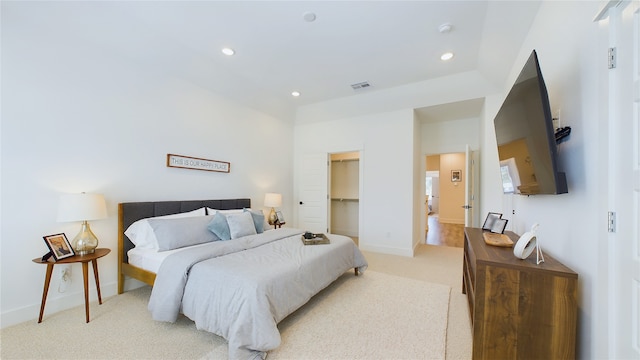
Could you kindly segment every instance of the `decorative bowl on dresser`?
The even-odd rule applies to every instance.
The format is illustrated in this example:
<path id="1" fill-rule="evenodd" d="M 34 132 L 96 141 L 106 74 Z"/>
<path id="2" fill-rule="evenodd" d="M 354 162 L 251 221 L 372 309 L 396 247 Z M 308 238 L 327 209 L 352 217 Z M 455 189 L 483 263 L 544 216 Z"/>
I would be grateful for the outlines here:
<path id="1" fill-rule="evenodd" d="M 545 262 L 536 266 L 535 256 L 522 260 L 515 257 L 512 248 L 492 246 L 485 243 L 482 229 L 466 227 L 465 233 L 462 292 L 467 295 L 472 326 L 473 347 L 472 354 L 473 359 L 574 359 L 577 315 L 577 274 L 549 255 L 545 255 Z M 505 232 L 515 243 L 518 237 L 514 232 Z"/>

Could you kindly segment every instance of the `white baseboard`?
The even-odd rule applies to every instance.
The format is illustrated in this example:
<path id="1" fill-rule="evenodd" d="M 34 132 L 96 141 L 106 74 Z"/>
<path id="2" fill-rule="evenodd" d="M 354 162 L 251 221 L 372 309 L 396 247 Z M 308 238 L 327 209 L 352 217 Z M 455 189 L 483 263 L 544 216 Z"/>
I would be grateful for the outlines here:
<path id="1" fill-rule="evenodd" d="M 358 232 L 357 228 L 356 230 L 344 228 L 334 228 L 333 230 L 332 228 L 332 233 L 345 236 L 352 237 L 358 237 Z"/>
<path id="2" fill-rule="evenodd" d="M 63 297 L 53 298 L 47 298 L 42 321 L 46 321 L 47 316 L 55 313 L 79 306 L 84 305 L 84 290 L 82 289 L 67 293 Z M 33 304 L 1 314 L 1 318 L 0 327 L 3 328 L 29 321 L 37 322 L 40 310 L 40 303 L 39 300 L 37 304 Z M 117 283 L 101 284 L 101 297 L 103 301 L 107 298 L 117 294 Z M 89 289 L 89 296 L 90 308 L 97 300 L 97 293 L 94 287 Z M 51 293 L 54 289 L 50 287 L 49 292 Z"/>
<path id="3" fill-rule="evenodd" d="M 444 218 L 440 217 L 439 219 L 439 223 L 456 224 L 460 224 L 464 225 L 464 219 L 452 218 Z"/>
<path id="4" fill-rule="evenodd" d="M 359 247 L 361 250 L 381 253 L 386 254 L 404 256 L 409 257 L 413 257 L 413 249 L 408 249 L 396 248 L 381 246 L 363 244 L 360 241 Z"/>

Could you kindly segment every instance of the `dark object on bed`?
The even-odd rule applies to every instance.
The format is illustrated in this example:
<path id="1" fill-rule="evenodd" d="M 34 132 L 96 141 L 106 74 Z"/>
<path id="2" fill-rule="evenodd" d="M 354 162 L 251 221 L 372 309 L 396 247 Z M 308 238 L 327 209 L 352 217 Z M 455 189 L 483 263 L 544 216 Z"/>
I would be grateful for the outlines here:
<path id="1" fill-rule="evenodd" d="M 304 232 L 306 233 L 302 235 L 301 239 L 304 245 L 310 245 L 329 244 L 330 242 L 329 238 L 324 234 L 320 233 L 315 234 L 308 232 Z M 357 268 L 356 270 L 356 277 L 357 275 Z"/>
<path id="2" fill-rule="evenodd" d="M 124 291 L 124 284 L 125 276 L 129 276 L 152 286 L 155 280 L 155 274 L 131 265 L 128 262 L 127 252 L 135 246 L 124 233 L 127 228 L 136 221 L 146 218 L 180 213 L 195 210 L 204 207 L 221 210 L 251 208 L 251 200 L 246 198 L 240 199 L 204 200 L 169 201 L 151 202 L 136 202 L 120 203 L 118 207 L 118 291 L 121 295 Z"/>

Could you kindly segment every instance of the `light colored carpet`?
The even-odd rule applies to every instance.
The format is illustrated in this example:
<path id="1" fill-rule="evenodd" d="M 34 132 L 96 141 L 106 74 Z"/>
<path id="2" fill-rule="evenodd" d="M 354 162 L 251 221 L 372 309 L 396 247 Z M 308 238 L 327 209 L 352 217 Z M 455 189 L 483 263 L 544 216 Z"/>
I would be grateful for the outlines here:
<path id="1" fill-rule="evenodd" d="M 91 321 L 86 324 L 84 305 L 53 314 L 45 314 L 42 323 L 38 324 L 36 320 L 0 330 L 0 358 L 5 359 L 197 359 L 212 350 L 212 334 L 197 330 L 193 322 L 181 316 L 175 324 L 152 321 L 147 308 L 151 287 L 143 287 L 120 295 L 103 299 L 102 306 L 95 302 L 90 303 Z"/>
<path id="2" fill-rule="evenodd" d="M 275 359 L 445 359 L 447 321 L 451 287 L 370 271 L 356 278 L 351 271 L 346 273 L 302 308 L 283 321 L 279 326 L 282 336 L 282 345 L 269 353 L 268 360 Z M 146 306 L 151 289 L 146 287 L 104 300 L 101 306 L 91 303 L 92 321 L 84 324 L 84 307 L 75 308 L 45 317 L 43 323 L 30 322 L 3 329 L 0 333 L 2 359 L 227 359 L 227 345 L 223 338 L 195 329 L 194 323 L 182 316 L 176 324 L 159 323 L 150 319 Z"/>
<path id="3" fill-rule="evenodd" d="M 447 345 L 446 356 L 447 360 L 467 360 L 472 358 L 472 338 L 468 304 L 466 295 L 461 293 L 463 253 L 462 248 L 421 244 L 416 247 L 415 255 L 411 258 L 400 256 L 364 251 L 363 252 L 369 264 L 369 269 L 389 274 L 429 282 L 448 285 L 452 288 L 449 306 L 449 314 L 447 330 Z M 424 306 L 429 306 L 427 302 L 423 302 Z"/>

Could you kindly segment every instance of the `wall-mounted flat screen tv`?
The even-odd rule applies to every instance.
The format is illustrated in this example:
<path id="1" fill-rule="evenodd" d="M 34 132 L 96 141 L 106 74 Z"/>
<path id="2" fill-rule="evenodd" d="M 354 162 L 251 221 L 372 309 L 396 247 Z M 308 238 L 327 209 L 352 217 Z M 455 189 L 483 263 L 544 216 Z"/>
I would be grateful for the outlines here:
<path id="1" fill-rule="evenodd" d="M 502 178 L 503 192 L 526 195 L 541 194 L 560 194 L 568 192 L 565 173 L 558 171 L 557 160 L 557 148 L 553 123 L 546 86 L 540 68 L 536 51 L 534 49 L 527 61 L 496 116 L 494 122 Z"/>

